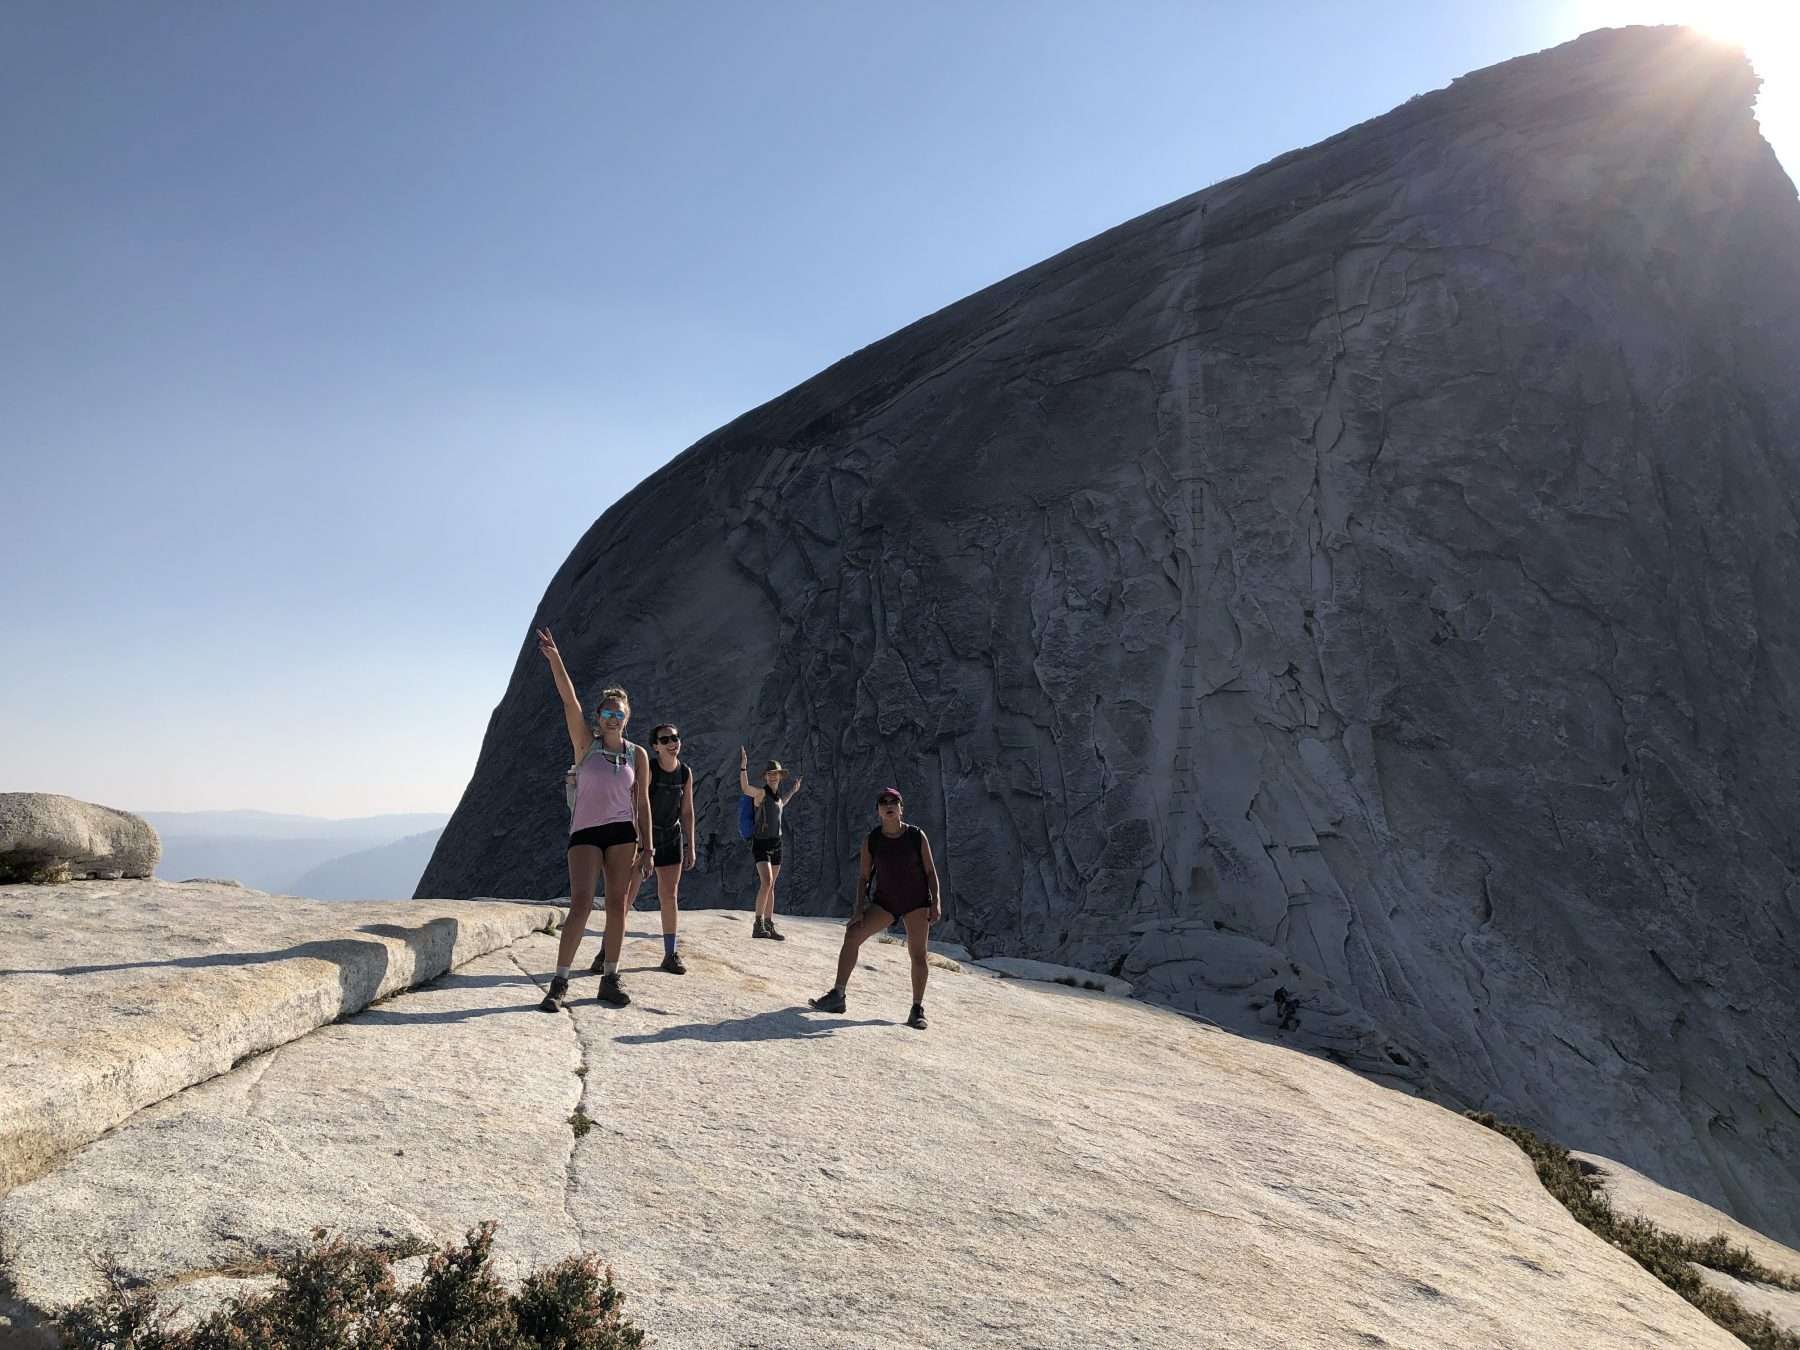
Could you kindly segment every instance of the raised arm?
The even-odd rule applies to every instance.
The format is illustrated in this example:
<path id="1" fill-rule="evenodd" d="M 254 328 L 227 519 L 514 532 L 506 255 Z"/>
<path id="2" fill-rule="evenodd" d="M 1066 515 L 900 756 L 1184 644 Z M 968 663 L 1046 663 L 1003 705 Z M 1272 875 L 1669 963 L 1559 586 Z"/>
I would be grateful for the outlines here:
<path id="1" fill-rule="evenodd" d="M 792 783 L 782 798 L 783 805 L 792 800 L 797 794 L 802 784 L 803 780 L 802 776 L 796 774 Z"/>
<path id="2" fill-rule="evenodd" d="M 749 780 L 747 769 L 747 752 L 745 748 L 740 746 L 740 789 L 742 793 L 760 804 L 762 798 L 764 794 L 764 789 L 752 785 Z"/>
<path id="3" fill-rule="evenodd" d="M 575 760 L 579 763 L 585 756 L 592 743 L 593 735 L 587 724 L 579 699 L 555 641 L 548 628 L 539 628 L 536 633 L 540 652 L 547 658 L 561 700 Z"/>
<path id="4" fill-rule="evenodd" d="M 921 859 L 925 872 L 930 903 L 929 920 L 934 923 L 942 919 L 942 910 L 940 881 L 928 838 L 921 835 Z"/>

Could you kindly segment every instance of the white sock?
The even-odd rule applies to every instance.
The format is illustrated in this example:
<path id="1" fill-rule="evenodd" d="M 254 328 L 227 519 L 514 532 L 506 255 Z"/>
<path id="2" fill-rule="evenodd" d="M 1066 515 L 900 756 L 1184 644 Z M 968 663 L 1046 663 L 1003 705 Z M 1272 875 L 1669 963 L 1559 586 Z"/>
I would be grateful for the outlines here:
<path id="1" fill-rule="evenodd" d="M 559 965 L 556 969 L 557 976 L 566 980 L 570 975 L 572 967 L 565 965 Z"/>
<path id="2" fill-rule="evenodd" d="M 619 962 L 615 961 L 605 961 L 603 964 L 603 976 L 617 978 L 619 967 Z"/>

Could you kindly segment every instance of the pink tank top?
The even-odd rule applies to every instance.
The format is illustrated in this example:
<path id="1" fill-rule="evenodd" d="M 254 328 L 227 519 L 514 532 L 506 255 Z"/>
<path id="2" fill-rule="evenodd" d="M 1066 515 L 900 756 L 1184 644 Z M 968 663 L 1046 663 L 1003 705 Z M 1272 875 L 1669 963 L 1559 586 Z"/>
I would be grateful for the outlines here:
<path id="1" fill-rule="evenodd" d="M 635 745 L 624 741 L 622 762 L 616 762 L 597 746 L 580 764 L 577 775 L 576 800 L 570 827 L 571 834 L 584 829 L 635 820 Z"/>

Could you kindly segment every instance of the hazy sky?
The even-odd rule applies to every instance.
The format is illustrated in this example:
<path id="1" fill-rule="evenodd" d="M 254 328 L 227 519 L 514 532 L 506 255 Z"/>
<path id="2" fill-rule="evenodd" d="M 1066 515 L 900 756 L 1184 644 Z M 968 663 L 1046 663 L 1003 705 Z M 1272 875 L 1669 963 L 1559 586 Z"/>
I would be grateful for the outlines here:
<path id="1" fill-rule="evenodd" d="M 966 2 L 659 3 L 161 3 L 9 0 L 0 15 L 0 593 L 0 790 L 50 790 L 135 809 L 257 808 L 341 815 L 454 806 L 543 586 L 581 533 L 616 497 L 707 431 L 918 317 L 1131 216 L 1352 125 L 1466 72 L 1613 23 L 1680 16 L 1683 5 L 1606 0 L 1336 4 Z M 1768 69 L 1764 122 L 1794 165 L 1800 144 L 1782 145 L 1796 82 Z M 1788 60 L 1767 28 L 1749 34 L 1753 56 Z"/>

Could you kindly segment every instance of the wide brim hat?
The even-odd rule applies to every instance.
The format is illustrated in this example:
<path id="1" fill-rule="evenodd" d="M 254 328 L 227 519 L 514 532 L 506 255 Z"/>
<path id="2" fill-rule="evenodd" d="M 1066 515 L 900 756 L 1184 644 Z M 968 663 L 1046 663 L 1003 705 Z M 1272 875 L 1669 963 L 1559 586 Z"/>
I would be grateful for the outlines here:
<path id="1" fill-rule="evenodd" d="M 765 774 L 772 772 L 785 775 L 786 771 L 778 760 L 769 760 L 762 772 Z"/>

